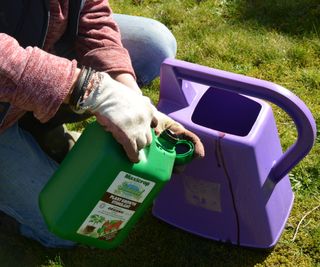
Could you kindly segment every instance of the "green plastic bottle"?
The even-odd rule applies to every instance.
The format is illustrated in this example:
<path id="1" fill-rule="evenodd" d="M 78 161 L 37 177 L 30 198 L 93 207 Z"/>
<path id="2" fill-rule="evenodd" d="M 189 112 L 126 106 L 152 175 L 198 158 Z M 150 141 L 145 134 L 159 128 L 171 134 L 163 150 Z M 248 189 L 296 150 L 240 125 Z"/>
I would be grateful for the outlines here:
<path id="1" fill-rule="evenodd" d="M 96 247 L 106 249 L 114 248 L 122 243 L 133 226 L 152 203 L 157 194 L 170 179 L 174 164 L 184 164 L 191 160 L 194 148 L 192 143 L 185 140 L 179 140 L 166 131 L 158 137 L 153 134 L 153 141 L 151 145 L 140 151 L 140 163 L 133 163 L 129 161 L 123 149 L 114 139 L 111 134 L 106 132 L 96 121 L 87 126 L 80 138 L 61 164 L 59 168 L 41 192 L 39 198 L 40 209 L 42 213 L 49 230 L 61 238 Z"/>

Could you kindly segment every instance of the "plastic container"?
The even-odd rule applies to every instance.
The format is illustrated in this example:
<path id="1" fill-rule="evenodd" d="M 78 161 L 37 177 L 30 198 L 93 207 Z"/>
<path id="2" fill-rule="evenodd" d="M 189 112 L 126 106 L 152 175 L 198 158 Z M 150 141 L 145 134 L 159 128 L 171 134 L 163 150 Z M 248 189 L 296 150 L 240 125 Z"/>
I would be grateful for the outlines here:
<path id="1" fill-rule="evenodd" d="M 316 136 L 316 125 L 312 114 L 306 105 L 295 95 L 287 89 L 270 82 L 173 59 L 168 59 L 161 65 L 159 110 L 171 117 L 199 136 L 203 143 L 206 155 L 202 160 L 193 161 L 187 165 L 183 173 L 175 173 L 156 199 L 153 206 L 153 214 L 158 218 L 168 223 L 193 234 L 214 240 L 226 242 L 242 246 L 258 248 L 270 248 L 276 244 L 285 226 L 291 210 L 294 198 L 288 174 L 312 149 Z M 296 142 L 283 152 L 271 105 L 267 102 L 273 103 L 287 113 L 293 121 L 298 131 Z"/>
<path id="2" fill-rule="evenodd" d="M 110 133 L 105 132 L 99 124 L 95 122 L 88 125 L 74 147 L 67 156 L 58 169 L 39 195 L 39 203 L 41 211 L 50 231 L 62 238 L 100 248 L 109 249 L 118 246 L 127 236 L 130 230 L 144 212 L 152 203 L 157 194 L 170 179 L 174 164 L 177 156 L 177 164 L 184 164 L 192 158 L 193 152 L 193 144 L 184 140 L 178 140 L 168 132 L 164 132 L 160 137 L 156 137 L 153 132 L 153 141 L 151 145 L 140 151 L 140 162 L 134 164 L 129 161 L 122 147 L 115 141 Z M 179 147 L 182 152 L 177 155 L 175 149 Z"/>

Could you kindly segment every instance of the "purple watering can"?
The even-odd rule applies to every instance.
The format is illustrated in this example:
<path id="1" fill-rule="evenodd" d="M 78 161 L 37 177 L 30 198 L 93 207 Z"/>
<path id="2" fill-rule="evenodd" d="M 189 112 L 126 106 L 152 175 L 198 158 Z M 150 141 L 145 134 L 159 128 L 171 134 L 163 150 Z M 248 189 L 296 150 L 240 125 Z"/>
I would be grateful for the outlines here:
<path id="1" fill-rule="evenodd" d="M 311 112 L 299 98 L 288 90 L 274 83 L 173 59 L 166 59 L 161 68 L 159 110 L 181 123 L 200 137 L 205 147 L 206 155 L 204 159 L 192 161 L 181 174 L 173 174 L 169 182 L 154 202 L 153 214 L 161 220 L 194 234 L 211 239 L 248 247 L 267 248 L 274 246 L 280 237 L 290 213 L 294 197 L 287 173 L 306 156 L 313 146 L 316 135 L 316 126 Z M 295 123 L 298 134 L 297 141 L 283 154 L 271 106 L 263 100 L 272 102 L 288 113 Z"/>

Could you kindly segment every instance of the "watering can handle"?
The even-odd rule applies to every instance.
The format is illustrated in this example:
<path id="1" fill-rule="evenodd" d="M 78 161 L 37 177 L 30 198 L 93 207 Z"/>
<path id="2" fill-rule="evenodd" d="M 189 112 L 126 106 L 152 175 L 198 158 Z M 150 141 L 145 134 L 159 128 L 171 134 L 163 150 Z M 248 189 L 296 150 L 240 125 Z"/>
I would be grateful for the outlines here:
<path id="1" fill-rule="evenodd" d="M 254 97 L 272 102 L 284 110 L 293 120 L 296 126 L 298 134 L 297 140 L 280 158 L 273 166 L 269 174 L 269 179 L 275 183 L 279 182 L 288 172 L 306 156 L 313 146 L 316 136 L 316 125 L 311 112 L 301 99 L 288 90 L 274 83 L 262 80 L 228 72 L 207 67 L 174 59 L 166 59 L 161 66 L 161 79 L 166 80 L 165 84 L 161 84 L 161 86 L 172 86 L 176 85 L 180 90 L 165 90 L 171 95 L 169 99 L 176 99 L 183 107 L 188 105 L 181 88 L 182 80 L 185 80 L 225 90 L 242 94 L 248 96 Z"/>

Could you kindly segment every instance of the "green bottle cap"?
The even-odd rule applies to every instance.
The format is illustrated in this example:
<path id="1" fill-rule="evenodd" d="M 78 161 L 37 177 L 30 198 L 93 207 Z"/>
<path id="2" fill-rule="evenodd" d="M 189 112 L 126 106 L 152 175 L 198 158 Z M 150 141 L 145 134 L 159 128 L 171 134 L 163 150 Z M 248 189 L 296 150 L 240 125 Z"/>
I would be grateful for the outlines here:
<path id="1" fill-rule="evenodd" d="M 168 150 L 175 150 L 176 154 L 175 165 L 182 165 L 186 164 L 192 160 L 193 159 L 194 149 L 194 144 L 190 141 L 182 139 L 179 139 L 178 136 L 173 133 L 169 130 L 165 130 L 159 137 L 158 139 L 163 147 Z"/>
<path id="2" fill-rule="evenodd" d="M 176 154 L 175 165 L 183 165 L 188 163 L 193 159 L 194 149 L 194 144 L 190 141 L 182 139 L 180 141 L 179 139 L 175 146 Z"/>
<path id="3" fill-rule="evenodd" d="M 179 141 L 178 137 L 169 130 L 166 130 L 162 132 L 158 138 L 158 140 L 164 149 L 168 150 L 169 151 L 174 151 L 176 143 Z"/>

